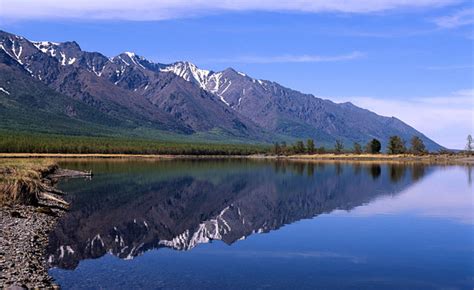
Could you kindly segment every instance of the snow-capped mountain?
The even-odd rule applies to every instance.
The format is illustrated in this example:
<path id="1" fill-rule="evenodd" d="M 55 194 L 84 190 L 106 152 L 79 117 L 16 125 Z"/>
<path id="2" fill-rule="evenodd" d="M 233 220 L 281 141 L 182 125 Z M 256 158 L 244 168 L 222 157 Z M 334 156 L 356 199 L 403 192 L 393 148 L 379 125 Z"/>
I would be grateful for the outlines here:
<path id="1" fill-rule="evenodd" d="M 32 78 L 44 84 L 47 88 L 101 112 L 104 120 L 112 118 L 116 121 L 106 125 L 105 130 L 130 132 L 131 127 L 137 132 L 155 130 L 188 135 L 206 133 L 213 138 L 236 139 L 243 141 L 272 142 L 278 140 L 315 139 L 318 145 L 332 146 L 335 140 L 340 139 L 349 147 L 354 142 L 364 143 L 373 138 L 381 139 L 382 145 L 392 135 L 398 135 L 407 140 L 416 135 L 422 138 L 429 150 L 438 150 L 442 147 L 400 120 L 381 116 L 348 103 L 338 104 L 284 87 L 274 82 L 256 79 L 230 68 L 218 72 L 202 69 L 189 62 L 178 62 L 171 64 L 155 63 L 132 52 L 125 52 L 114 57 L 109 58 L 97 52 L 86 52 L 75 42 L 30 41 L 22 37 L 0 31 L 0 53 L 3 59 L 3 75 L 13 76 L 12 67 L 23 70 L 22 78 Z M 81 114 L 70 113 L 77 111 L 72 103 L 64 106 L 62 113 L 70 117 L 80 118 Z M 2 98 L 15 97 L 16 91 L 9 83 L 0 83 L 0 87 L 12 94 L 0 94 Z M 19 98 L 18 107 L 33 105 L 26 98 Z M 10 126 L 29 127 L 9 120 Z M 40 119 L 46 118 L 42 112 L 35 111 Z"/>
<path id="2" fill-rule="evenodd" d="M 33 43 L 38 49 L 47 54 L 58 59 L 63 66 L 68 65 L 72 65 L 78 59 L 74 56 L 67 56 L 65 52 L 69 46 L 75 46 L 71 49 L 77 48 L 75 47 L 79 48 L 77 44 L 73 42 L 71 43 L 67 42 L 63 44 L 55 43 L 53 42 L 44 41 L 40 42 L 33 42 Z"/>
<path id="3" fill-rule="evenodd" d="M 368 138 L 377 138 L 385 144 L 391 135 L 400 135 L 406 140 L 415 135 L 420 136 L 431 150 L 436 150 L 442 148 L 440 146 L 416 130 L 394 117 L 383 117 L 364 109 L 357 107 L 350 103 L 338 104 L 290 89 L 271 81 L 256 79 L 230 68 L 217 72 L 200 69 L 196 66 L 187 62 L 178 62 L 161 69 L 165 71 L 169 71 L 189 81 L 197 84 L 204 89 L 217 96 L 224 104 L 248 118 L 260 126 L 284 136 L 290 136 L 303 139 L 312 138 L 325 145 L 332 145 L 336 137 L 352 147 L 352 142 L 365 143 Z"/>
<path id="4" fill-rule="evenodd" d="M 198 84 L 201 88 L 205 89 L 208 87 L 207 84 L 211 78 L 215 74 L 210 71 L 197 68 L 197 66 L 189 62 L 177 62 L 175 63 L 164 67 L 160 69 L 160 71 L 167 72 L 171 72 L 179 76 L 188 81 Z"/>
<path id="5" fill-rule="evenodd" d="M 103 131 L 113 132 L 154 131 L 157 136 L 164 131 L 169 133 L 190 135 L 196 133 L 207 134 L 214 138 L 226 138 L 259 141 L 269 140 L 269 135 L 252 122 L 235 111 L 229 109 L 214 95 L 172 73 L 160 71 L 161 65 L 155 64 L 130 52 L 126 52 L 111 58 L 106 57 L 99 53 L 82 51 L 79 45 L 75 42 L 56 43 L 43 41 L 39 42 L 31 42 L 24 38 L 0 31 L 0 53 L 5 58 L 2 75 L 16 79 L 19 85 L 19 78 L 32 78 L 49 88 L 71 99 L 61 113 L 66 114 L 77 111 L 73 101 L 79 101 L 95 110 L 99 110 L 102 114 L 96 115 L 100 120 L 113 118 L 117 120 L 106 125 Z M 35 111 L 30 99 L 38 97 L 34 95 L 28 98 L 18 98 L 17 111 L 32 106 L 32 111 L 38 114 L 38 119 L 52 119 L 41 112 Z M 11 98 L 23 92 L 11 87 L 13 82 L 9 79 L 5 79 L 6 84 L 0 83 L 1 87 L 12 93 Z M 14 122 L 10 119 L 1 124 L 10 124 L 16 128 L 20 126 L 30 127 L 21 122 Z M 24 71 L 20 77 L 11 72 L 13 65 Z M 8 115 L 15 116 L 12 107 Z M 80 118 L 82 114 L 76 114 L 74 118 Z"/>
<path id="6" fill-rule="evenodd" d="M 238 72 L 230 68 L 220 72 L 215 72 L 198 68 L 197 66 L 189 62 L 177 62 L 170 65 L 167 65 L 160 69 L 162 71 L 171 72 L 181 77 L 186 80 L 197 84 L 202 88 L 220 97 L 221 101 L 227 105 L 232 107 L 239 104 L 230 104 L 225 98 L 227 89 L 231 88 L 233 79 L 232 74 L 237 73 L 241 78 L 246 78 L 254 83 L 258 83 L 264 87 L 264 81 L 250 78 L 245 74 L 241 72 Z"/>

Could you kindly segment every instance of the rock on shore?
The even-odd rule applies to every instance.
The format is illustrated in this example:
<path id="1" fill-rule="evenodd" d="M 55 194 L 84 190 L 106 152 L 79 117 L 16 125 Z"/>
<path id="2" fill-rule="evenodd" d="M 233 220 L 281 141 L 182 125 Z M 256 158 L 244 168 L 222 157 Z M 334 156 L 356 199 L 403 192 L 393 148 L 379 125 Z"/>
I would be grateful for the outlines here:
<path id="1" fill-rule="evenodd" d="M 19 205 L 1 207 L 0 218 L 0 288 L 8 288 L 12 286 L 17 286 L 25 288 L 49 288 L 56 287 L 52 279 L 48 274 L 48 268 L 45 258 L 45 252 L 48 242 L 48 234 L 54 227 L 58 219 L 65 211 L 61 209 L 52 207 L 38 207 Z"/>

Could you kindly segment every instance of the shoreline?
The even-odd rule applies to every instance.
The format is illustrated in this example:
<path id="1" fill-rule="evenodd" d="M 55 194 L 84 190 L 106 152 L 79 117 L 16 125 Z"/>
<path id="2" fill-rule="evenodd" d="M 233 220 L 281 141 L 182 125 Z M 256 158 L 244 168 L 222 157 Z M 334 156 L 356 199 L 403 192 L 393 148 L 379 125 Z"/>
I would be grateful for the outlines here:
<path id="1" fill-rule="evenodd" d="M 48 194 L 49 198 L 40 198 L 36 204 L 25 204 L 18 202 L 5 203 L 0 206 L 0 269 L 1 273 L 0 280 L 0 288 L 5 289 L 12 287 L 18 287 L 22 289 L 41 288 L 60 289 L 48 272 L 49 268 L 45 253 L 49 242 L 49 232 L 54 229 L 59 219 L 68 212 L 68 204 L 62 200 L 63 193 L 55 189 L 55 185 L 59 179 L 84 176 L 88 173 L 61 169 L 57 167 L 41 178 L 40 185 L 51 190 Z"/>
<path id="2" fill-rule="evenodd" d="M 422 155 L 404 154 L 395 155 L 379 154 L 362 154 L 358 155 L 354 154 L 323 154 L 321 155 L 316 154 L 312 155 L 292 155 L 285 158 L 293 160 L 310 161 L 355 162 L 367 162 L 374 163 L 378 162 L 385 163 L 423 163 L 430 164 L 453 165 L 474 165 L 474 155 L 469 156 L 465 155 L 431 154 Z"/>
<path id="3" fill-rule="evenodd" d="M 82 154 L 68 153 L 64 154 L 60 153 L 0 153 L 0 159 L 41 159 L 45 158 L 54 159 L 104 159 L 127 160 L 168 160 L 191 159 L 242 159 L 265 160 L 313 161 L 316 162 L 381 162 L 385 163 L 390 162 L 417 162 L 437 164 L 456 165 L 474 165 L 474 155 L 458 154 L 428 154 L 424 155 L 402 154 L 397 155 L 379 154 L 353 154 L 349 153 L 335 154 L 331 153 L 321 154 L 281 155 L 265 155 L 261 154 L 251 155 L 168 155 L 146 154 Z"/>

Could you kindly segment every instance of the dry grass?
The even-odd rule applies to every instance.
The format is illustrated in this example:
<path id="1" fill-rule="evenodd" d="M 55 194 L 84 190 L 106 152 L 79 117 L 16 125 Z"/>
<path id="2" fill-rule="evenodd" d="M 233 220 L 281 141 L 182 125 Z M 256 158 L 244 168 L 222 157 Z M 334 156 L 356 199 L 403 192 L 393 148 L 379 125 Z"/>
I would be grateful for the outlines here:
<path id="1" fill-rule="evenodd" d="M 423 155 L 405 154 L 392 155 L 386 154 L 355 154 L 351 153 L 335 154 L 331 153 L 321 154 L 305 154 L 285 156 L 280 156 L 260 154 L 241 156 L 243 155 L 185 155 L 129 154 L 72 154 L 50 153 L 0 153 L 0 169 L 2 166 L 2 159 L 19 160 L 16 162 L 27 162 L 31 163 L 31 160 L 51 159 L 53 158 L 56 160 L 73 158 L 100 159 L 128 160 L 132 159 L 147 160 L 181 159 L 194 158 L 220 158 L 276 159 L 302 160 L 315 161 L 339 161 L 350 162 L 354 161 L 361 162 L 422 162 L 452 164 L 474 164 L 474 155 L 470 154 L 427 154 Z"/>
<path id="2" fill-rule="evenodd" d="M 295 160 L 332 161 L 353 162 L 351 161 L 366 162 L 416 162 L 431 163 L 446 164 L 469 165 L 474 164 L 474 156 L 463 154 L 427 154 L 423 155 L 407 154 L 398 154 L 394 155 L 384 154 L 311 154 L 313 155 L 306 154 L 304 155 L 295 155 L 287 156 L 286 158 Z"/>
<path id="3" fill-rule="evenodd" d="M 0 160 L 0 205 L 20 203 L 19 204 L 37 205 L 40 194 L 45 191 L 45 186 L 43 180 L 45 176 L 56 169 L 57 169 L 57 165 L 52 160 L 7 160 Z"/>

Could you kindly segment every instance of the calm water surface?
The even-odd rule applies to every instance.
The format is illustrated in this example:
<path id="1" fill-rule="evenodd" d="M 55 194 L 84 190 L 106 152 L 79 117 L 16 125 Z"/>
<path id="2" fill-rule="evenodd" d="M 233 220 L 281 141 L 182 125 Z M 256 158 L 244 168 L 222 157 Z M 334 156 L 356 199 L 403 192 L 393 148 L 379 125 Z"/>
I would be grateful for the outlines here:
<path id="1" fill-rule="evenodd" d="M 230 160 L 198 161 L 73 161 L 62 164 L 66 168 L 92 169 L 96 175 L 90 180 L 78 179 L 61 182 L 60 187 L 71 194 L 72 208 L 51 234 L 48 252 L 51 274 L 64 289 L 350 289 L 474 289 L 474 222 L 471 171 L 468 167 L 449 167 L 417 165 L 313 163 L 298 163 Z"/>

